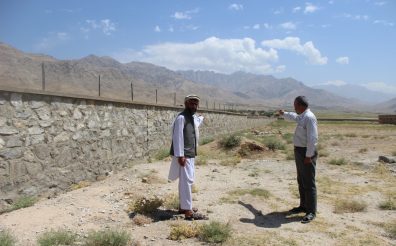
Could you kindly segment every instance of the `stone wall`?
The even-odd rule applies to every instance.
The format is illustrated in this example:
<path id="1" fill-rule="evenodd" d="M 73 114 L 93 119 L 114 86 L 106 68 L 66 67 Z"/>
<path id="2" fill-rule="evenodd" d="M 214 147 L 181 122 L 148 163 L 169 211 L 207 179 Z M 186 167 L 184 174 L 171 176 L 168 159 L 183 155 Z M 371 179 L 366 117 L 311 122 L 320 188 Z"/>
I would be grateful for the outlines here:
<path id="1" fill-rule="evenodd" d="M 51 196 L 69 189 L 71 185 L 83 180 L 94 180 L 112 171 L 127 167 L 133 160 L 142 160 L 154 155 L 158 150 L 169 147 L 171 127 L 174 118 L 181 109 L 167 106 L 140 104 L 127 102 L 106 100 L 99 98 L 83 98 L 76 96 L 72 97 L 58 94 L 6 91 L 0 89 L 0 198 L 5 199 L 25 195 L 42 195 Z M 253 127 L 267 123 L 268 119 L 247 119 L 245 116 L 212 111 L 200 111 L 205 117 L 205 121 L 201 129 L 201 137 L 205 137 Z"/>

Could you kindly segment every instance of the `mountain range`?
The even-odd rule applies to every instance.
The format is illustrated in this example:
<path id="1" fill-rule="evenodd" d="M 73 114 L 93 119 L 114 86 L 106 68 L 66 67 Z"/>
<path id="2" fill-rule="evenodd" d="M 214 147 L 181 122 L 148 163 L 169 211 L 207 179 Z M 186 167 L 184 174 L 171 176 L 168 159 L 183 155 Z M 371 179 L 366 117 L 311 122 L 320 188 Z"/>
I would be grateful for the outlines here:
<path id="1" fill-rule="evenodd" d="M 131 100 L 131 87 L 133 87 L 133 101 L 155 103 L 156 90 L 159 104 L 174 104 L 175 97 L 177 106 L 182 104 L 184 95 L 192 93 L 200 95 L 202 99 L 201 107 L 218 108 L 223 108 L 224 104 L 247 108 L 268 108 L 291 107 L 294 98 L 299 95 L 306 95 L 313 108 L 324 110 L 353 111 L 366 109 L 368 108 L 356 99 L 343 97 L 322 89 L 312 88 L 292 78 L 283 78 L 279 79 L 269 75 L 259 75 L 241 72 L 236 72 L 232 74 L 222 74 L 209 71 L 173 71 L 166 68 L 152 64 L 139 62 L 121 63 L 110 57 L 100 57 L 92 55 L 80 59 L 70 60 L 60 60 L 47 55 L 26 53 L 0 42 L 0 86 L 40 90 L 42 85 L 43 65 L 45 78 L 45 89 L 49 91 L 61 92 L 67 94 L 74 94 L 94 96 L 99 96 L 99 80 L 101 89 L 100 96 L 109 98 Z M 382 112 L 393 112 L 395 104 L 392 101 L 379 105 Z M 371 110 L 378 110 L 374 106 Z"/>

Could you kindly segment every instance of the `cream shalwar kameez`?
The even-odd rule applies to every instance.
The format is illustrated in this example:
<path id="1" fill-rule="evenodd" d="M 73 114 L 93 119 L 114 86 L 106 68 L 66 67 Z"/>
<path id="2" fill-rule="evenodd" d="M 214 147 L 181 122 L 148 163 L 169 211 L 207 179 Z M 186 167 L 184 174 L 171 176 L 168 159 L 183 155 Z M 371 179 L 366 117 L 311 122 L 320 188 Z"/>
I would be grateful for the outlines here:
<path id="1" fill-rule="evenodd" d="M 194 182 L 195 170 L 194 163 L 196 158 L 186 158 L 186 163 L 184 167 L 178 163 L 178 157 L 184 157 L 184 139 L 183 132 L 184 124 L 185 120 L 183 115 L 178 115 L 173 124 L 172 138 L 174 151 L 168 177 L 169 180 L 173 181 L 179 178 L 179 185 L 178 187 L 179 191 L 180 209 L 185 210 L 192 210 L 192 186 Z M 199 116 L 193 115 L 194 120 L 196 143 L 198 146 L 199 136 L 199 130 L 198 128 L 203 121 L 203 116 Z"/>

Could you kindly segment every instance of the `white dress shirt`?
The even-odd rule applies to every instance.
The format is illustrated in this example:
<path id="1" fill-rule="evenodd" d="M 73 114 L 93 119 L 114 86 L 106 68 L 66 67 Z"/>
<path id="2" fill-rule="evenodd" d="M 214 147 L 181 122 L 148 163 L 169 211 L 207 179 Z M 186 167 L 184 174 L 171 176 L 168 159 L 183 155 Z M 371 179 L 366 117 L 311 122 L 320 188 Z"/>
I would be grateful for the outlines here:
<path id="1" fill-rule="evenodd" d="M 314 156 L 318 139 L 317 120 L 314 114 L 309 110 L 311 109 L 306 109 L 303 113 L 299 115 L 293 112 L 284 112 L 284 118 L 288 120 L 297 121 L 297 126 L 295 130 L 293 141 L 294 142 L 294 146 L 299 147 L 307 147 L 306 157 L 310 157 Z"/>

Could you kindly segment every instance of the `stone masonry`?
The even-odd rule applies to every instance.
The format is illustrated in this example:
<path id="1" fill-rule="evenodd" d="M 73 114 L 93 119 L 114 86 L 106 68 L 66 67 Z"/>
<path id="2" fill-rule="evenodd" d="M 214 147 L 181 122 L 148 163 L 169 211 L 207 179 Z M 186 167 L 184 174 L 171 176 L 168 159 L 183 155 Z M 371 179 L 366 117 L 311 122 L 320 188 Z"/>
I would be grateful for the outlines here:
<path id="1" fill-rule="evenodd" d="M 171 125 L 175 117 L 182 109 L 174 107 L 111 101 L 98 98 L 86 98 L 65 96 L 58 94 L 46 94 L 26 92 L 0 91 L 0 200 L 13 199 L 19 196 L 31 196 L 44 195 L 50 197 L 70 189 L 71 185 L 83 181 L 92 181 L 113 171 L 128 167 L 132 161 L 148 159 L 161 149 L 170 147 Z M 246 116 L 204 110 L 199 112 L 205 116 L 205 122 L 201 129 L 201 138 L 253 127 L 267 123 L 269 119 L 247 119 Z"/>

